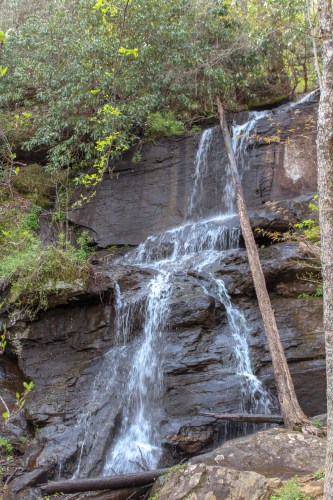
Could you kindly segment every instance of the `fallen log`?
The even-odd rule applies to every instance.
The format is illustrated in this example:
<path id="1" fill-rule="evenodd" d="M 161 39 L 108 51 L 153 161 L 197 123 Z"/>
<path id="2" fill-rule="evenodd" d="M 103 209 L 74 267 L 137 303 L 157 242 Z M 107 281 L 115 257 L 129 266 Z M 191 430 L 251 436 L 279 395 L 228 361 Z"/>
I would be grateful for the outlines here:
<path id="1" fill-rule="evenodd" d="M 234 413 L 230 414 L 229 413 L 223 414 L 218 414 L 206 412 L 199 412 L 198 415 L 203 416 L 212 417 L 218 419 L 223 419 L 231 421 L 251 422 L 256 423 L 277 423 L 282 424 L 284 423 L 282 415 L 276 415 L 254 414 L 248 414 L 242 413 L 238 414 Z"/>
<path id="2" fill-rule="evenodd" d="M 68 480 L 52 482 L 45 484 L 39 486 L 43 493 L 49 494 L 60 493 L 70 493 L 105 490 L 117 490 L 127 488 L 134 488 L 147 485 L 154 482 L 158 477 L 167 473 L 168 469 L 159 469 L 154 471 L 141 472 L 132 474 L 114 476 L 98 478 L 89 478 Z"/>

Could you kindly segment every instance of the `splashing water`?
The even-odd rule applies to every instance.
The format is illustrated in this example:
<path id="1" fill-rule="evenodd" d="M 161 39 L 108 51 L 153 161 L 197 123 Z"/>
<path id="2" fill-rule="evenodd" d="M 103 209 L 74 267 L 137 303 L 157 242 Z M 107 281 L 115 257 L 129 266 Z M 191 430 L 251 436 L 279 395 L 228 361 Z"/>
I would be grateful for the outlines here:
<path id="1" fill-rule="evenodd" d="M 107 457 L 103 473 L 107 475 L 111 473 L 129 473 L 137 470 L 139 465 L 149 470 L 155 468 L 161 456 L 160 438 L 157 427 L 154 426 L 154 417 L 158 411 L 161 396 L 162 382 L 162 371 L 159 365 L 159 351 L 164 330 L 171 290 L 170 275 L 165 272 L 161 272 L 151 281 L 145 313 L 145 319 L 142 343 L 138 348 L 133 360 L 125 396 L 122 425 L 118 437 L 110 451 Z"/>
<path id="2" fill-rule="evenodd" d="M 237 373 L 242 379 L 241 412 L 251 413 L 270 414 L 274 407 L 274 403 L 269 393 L 262 383 L 254 373 L 252 366 L 248 339 L 250 331 L 244 315 L 236 308 L 232 304 L 224 283 L 222 280 L 210 275 L 212 284 L 210 291 L 219 302 L 223 304 L 226 310 L 229 326 L 234 342 L 235 368 Z"/>

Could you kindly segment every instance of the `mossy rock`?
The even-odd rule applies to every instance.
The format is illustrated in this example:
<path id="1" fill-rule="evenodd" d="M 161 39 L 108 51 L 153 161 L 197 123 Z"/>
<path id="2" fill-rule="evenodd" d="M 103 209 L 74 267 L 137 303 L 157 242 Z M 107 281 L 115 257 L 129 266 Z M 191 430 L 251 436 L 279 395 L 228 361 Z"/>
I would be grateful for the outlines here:
<path id="1" fill-rule="evenodd" d="M 254 101 L 250 101 L 248 104 L 248 109 L 251 110 L 258 110 L 271 109 L 280 105 L 288 103 L 290 100 L 290 96 L 288 95 L 280 95 L 278 96 L 277 96 L 261 100 Z"/>
<path id="2" fill-rule="evenodd" d="M 35 204 L 43 208 L 50 207 L 53 203 L 52 196 L 54 189 L 54 185 L 50 176 L 40 164 L 32 164 L 22 167 L 17 175 L 13 180 L 13 187 L 21 194 L 33 199 Z"/>

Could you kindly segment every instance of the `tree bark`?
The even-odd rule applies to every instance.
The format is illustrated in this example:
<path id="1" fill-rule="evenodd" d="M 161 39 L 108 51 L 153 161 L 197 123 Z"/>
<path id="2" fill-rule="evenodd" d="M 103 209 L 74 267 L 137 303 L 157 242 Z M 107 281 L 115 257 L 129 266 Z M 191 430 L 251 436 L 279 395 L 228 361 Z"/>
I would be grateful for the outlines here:
<path id="1" fill-rule="evenodd" d="M 319 24 L 322 43 L 322 51 L 323 67 L 321 91 L 318 119 L 317 150 L 318 172 L 319 212 L 319 216 L 321 235 L 321 256 L 324 299 L 324 325 L 326 349 L 327 395 L 327 425 L 328 435 L 325 480 L 324 498 L 328 500 L 333 497 L 333 23 L 332 0 L 320 0 L 318 4 L 319 10 Z"/>
<path id="2" fill-rule="evenodd" d="M 256 244 L 253 234 L 246 206 L 240 179 L 228 127 L 225 119 L 224 112 L 220 99 L 217 97 L 217 102 L 221 127 L 227 150 L 235 191 L 237 208 L 239 216 L 241 229 L 247 251 L 249 263 L 260 310 L 261 312 L 267 338 L 268 346 L 270 351 L 277 390 L 283 418 L 286 427 L 306 433 L 318 434 L 318 429 L 316 429 L 305 415 L 299 405 L 279 335 L 274 313 L 268 293 L 264 275 L 262 269 Z"/>
<path id="3" fill-rule="evenodd" d="M 250 422 L 259 423 L 277 423 L 281 424 L 284 423 L 283 417 L 280 415 L 251 414 L 242 413 L 238 414 L 234 413 L 230 414 L 218 414 L 207 412 L 199 412 L 198 415 L 203 416 L 212 417 L 218 419 L 222 419 L 232 421 Z"/>
<path id="4" fill-rule="evenodd" d="M 61 493 L 68 493 L 105 490 L 116 490 L 126 488 L 134 488 L 147 485 L 154 482 L 158 477 L 167 473 L 169 469 L 158 469 L 158 470 L 132 474 L 98 478 L 90 478 L 71 480 L 52 482 L 40 487 L 43 493 L 48 494 Z"/>

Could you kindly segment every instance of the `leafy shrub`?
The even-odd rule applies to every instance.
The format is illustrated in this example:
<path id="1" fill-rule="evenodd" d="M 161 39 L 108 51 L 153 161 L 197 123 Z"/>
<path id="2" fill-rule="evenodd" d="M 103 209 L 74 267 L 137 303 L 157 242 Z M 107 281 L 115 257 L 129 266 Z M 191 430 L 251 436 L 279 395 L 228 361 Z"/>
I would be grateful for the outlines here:
<path id="1" fill-rule="evenodd" d="M 152 113 L 148 115 L 147 120 L 146 136 L 151 139 L 156 139 L 162 137 L 166 137 L 180 134 L 184 133 L 185 129 L 184 124 L 180 121 L 176 119 L 173 112 L 170 111 L 165 113 L 158 112 Z"/>
<path id="2" fill-rule="evenodd" d="M 296 477 L 285 483 L 278 494 L 270 497 L 270 500 L 311 500 L 303 493 L 299 483 L 299 479 Z"/>
<path id="3" fill-rule="evenodd" d="M 23 218 L 22 223 L 22 227 L 27 230 L 36 232 L 37 231 L 39 227 L 39 223 L 38 216 L 41 211 L 41 207 L 36 205 L 33 205 L 27 215 Z"/>
<path id="4" fill-rule="evenodd" d="M 13 445 L 5 438 L 1 436 L 0 437 L 0 449 L 4 450 L 5 452 L 10 453 L 13 451 Z"/>

